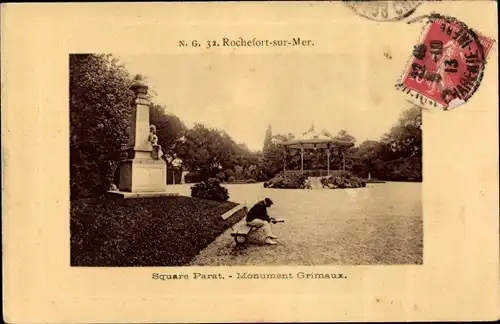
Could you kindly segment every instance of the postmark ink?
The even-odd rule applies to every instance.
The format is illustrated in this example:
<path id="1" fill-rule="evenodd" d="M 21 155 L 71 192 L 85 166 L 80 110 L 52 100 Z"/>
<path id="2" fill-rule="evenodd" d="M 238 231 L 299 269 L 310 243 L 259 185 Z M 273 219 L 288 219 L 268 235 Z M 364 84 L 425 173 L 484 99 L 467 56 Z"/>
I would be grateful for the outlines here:
<path id="1" fill-rule="evenodd" d="M 484 70 L 487 56 L 493 45 L 493 40 L 477 33 L 462 22 L 454 18 L 434 13 L 429 16 L 420 41 L 413 47 L 411 57 L 400 81 L 395 87 L 421 99 L 421 105 L 428 101 L 435 106 L 439 105 L 445 110 L 452 109 L 466 102 L 470 99 L 480 85 Z"/>

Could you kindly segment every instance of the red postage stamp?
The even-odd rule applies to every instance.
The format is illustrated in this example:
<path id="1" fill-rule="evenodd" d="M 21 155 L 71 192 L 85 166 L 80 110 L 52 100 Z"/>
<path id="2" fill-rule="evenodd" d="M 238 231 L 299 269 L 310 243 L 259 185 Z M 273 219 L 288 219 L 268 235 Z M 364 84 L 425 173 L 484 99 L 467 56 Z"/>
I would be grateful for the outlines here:
<path id="1" fill-rule="evenodd" d="M 425 28 L 420 41 L 414 48 L 412 55 L 401 80 L 395 87 L 406 92 L 423 104 L 430 104 L 434 106 L 440 106 L 446 110 L 452 109 L 466 102 L 472 96 L 479 86 L 483 75 L 487 56 L 493 45 L 493 40 L 478 34 L 461 22 L 453 18 L 432 14 Z"/>

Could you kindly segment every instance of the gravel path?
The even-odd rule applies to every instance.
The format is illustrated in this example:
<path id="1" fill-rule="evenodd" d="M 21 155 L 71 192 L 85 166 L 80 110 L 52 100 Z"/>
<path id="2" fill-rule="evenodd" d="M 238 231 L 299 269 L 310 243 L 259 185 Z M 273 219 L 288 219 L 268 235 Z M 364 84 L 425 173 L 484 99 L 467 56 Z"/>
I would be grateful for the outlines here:
<path id="1" fill-rule="evenodd" d="M 255 202 L 269 196 L 275 203 L 269 210 L 269 214 L 278 218 L 285 218 L 287 222 L 272 225 L 274 233 L 278 236 L 278 245 L 274 246 L 262 245 L 263 237 L 262 231 L 255 231 L 250 235 L 248 248 L 237 248 L 229 230 L 220 236 L 191 261 L 190 265 L 319 265 L 342 264 L 347 265 L 370 264 L 421 264 L 423 251 L 422 206 L 421 183 L 386 183 L 384 184 L 369 184 L 366 188 L 352 189 L 322 189 L 300 190 L 267 189 L 258 184 L 226 185 L 231 195 L 230 201 L 245 202 L 250 206 Z M 182 194 L 189 195 L 189 185 L 179 185 L 168 188 Z"/>

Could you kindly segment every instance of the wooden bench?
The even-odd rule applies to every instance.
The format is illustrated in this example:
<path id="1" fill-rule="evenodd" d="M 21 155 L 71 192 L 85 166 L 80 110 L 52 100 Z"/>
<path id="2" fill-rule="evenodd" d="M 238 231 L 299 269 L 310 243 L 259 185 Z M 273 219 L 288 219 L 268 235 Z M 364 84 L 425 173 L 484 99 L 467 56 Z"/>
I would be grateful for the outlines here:
<path id="1" fill-rule="evenodd" d="M 239 211 L 243 210 L 245 215 L 244 218 L 246 218 L 248 211 L 248 207 L 244 204 L 240 204 L 222 215 L 221 214 L 221 218 L 228 223 L 233 232 L 231 234 L 235 241 L 237 245 L 242 244 L 246 244 L 248 237 L 249 233 L 253 230 L 260 228 L 260 227 L 251 226 L 246 223 L 246 219 L 241 226 L 236 229 L 233 228 L 228 221 L 228 219 Z M 272 223 L 284 222 L 284 220 L 272 218 Z"/>

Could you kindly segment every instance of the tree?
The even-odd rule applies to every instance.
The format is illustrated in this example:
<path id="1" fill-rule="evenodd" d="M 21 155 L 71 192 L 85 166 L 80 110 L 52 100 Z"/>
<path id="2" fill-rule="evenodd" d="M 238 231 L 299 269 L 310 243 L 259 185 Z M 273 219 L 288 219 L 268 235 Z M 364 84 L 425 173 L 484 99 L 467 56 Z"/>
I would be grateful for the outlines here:
<path id="1" fill-rule="evenodd" d="M 235 176 L 236 180 L 242 180 L 243 178 L 243 167 L 238 165 L 236 166 L 235 167 Z"/>
<path id="2" fill-rule="evenodd" d="M 234 171 L 231 169 L 226 169 L 224 172 L 224 176 L 225 180 L 227 180 L 231 177 L 235 178 L 234 177 Z"/>
<path id="3" fill-rule="evenodd" d="M 164 154 L 163 158 L 166 160 L 168 169 L 176 168 L 175 162 L 179 157 L 179 148 L 182 144 L 182 136 L 187 132 L 187 128 L 183 122 L 175 115 L 167 113 L 165 107 L 152 103 L 150 106 L 150 123 L 155 125 L 157 130 L 158 142 L 162 147 Z"/>
<path id="4" fill-rule="evenodd" d="M 380 165 L 381 161 L 380 157 L 383 150 L 383 145 L 380 141 L 366 140 L 358 146 L 353 148 L 352 153 L 349 154 L 350 158 L 352 161 L 352 171 L 356 174 L 361 177 L 368 177 L 368 173 L 372 173 L 376 177 L 376 171 L 375 169 L 376 165 Z"/>
<path id="5" fill-rule="evenodd" d="M 266 131 L 263 148 L 264 155 L 266 151 L 267 152 L 272 144 L 272 140 L 273 138 L 272 134 L 271 125 L 269 124 L 267 129 Z"/>
<path id="6" fill-rule="evenodd" d="M 195 124 L 193 128 L 187 129 L 180 139 L 175 142 L 174 150 L 175 156 L 183 161 L 184 168 L 192 171 L 196 171 L 203 178 L 213 177 L 219 174 L 219 178 L 229 179 L 229 177 L 236 177 L 242 179 L 246 179 L 255 174 L 256 180 L 262 180 L 263 176 L 262 167 L 262 154 L 259 152 L 251 152 L 245 144 L 239 144 L 235 143 L 231 136 L 224 131 L 216 129 L 208 128 L 201 124 Z M 235 173 L 235 169 L 240 171 Z M 224 171 L 224 175 L 220 173 Z"/>
<path id="7" fill-rule="evenodd" d="M 382 137 L 382 143 L 384 146 L 383 153 L 383 160 L 386 161 L 381 167 L 390 178 L 394 180 L 409 180 L 422 181 L 422 134 L 421 130 L 422 120 L 422 112 L 420 108 L 415 106 L 403 112 L 397 124 L 386 134 Z"/>
<path id="8" fill-rule="evenodd" d="M 273 136 L 271 140 L 271 144 L 263 154 L 263 166 L 265 175 L 269 178 L 273 176 L 278 172 L 283 169 L 283 164 L 285 156 L 290 156 L 292 152 L 287 152 L 284 146 L 280 145 L 282 143 L 286 141 L 290 140 L 294 138 L 293 134 L 278 134 Z"/>
<path id="9" fill-rule="evenodd" d="M 336 140 L 344 141 L 354 143 L 356 142 L 356 138 L 348 133 L 346 130 L 342 129 L 343 130 L 340 130 L 334 138 Z"/>
<path id="10" fill-rule="evenodd" d="M 387 133 L 383 136 L 382 141 L 389 149 L 392 157 L 396 158 L 402 156 L 421 157 L 422 145 L 422 134 L 421 129 L 422 121 L 421 110 L 417 107 L 413 107 L 405 111 L 404 111 L 397 124 Z"/>
<path id="11" fill-rule="evenodd" d="M 225 132 L 214 129 L 210 129 L 201 124 L 195 124 L 193 128 L 187 130 L 182 143 L 176 150 L 176 154 L 183 160 L 183 164 L 191 171 L 199 171 L 207 177 L 211 177 L 223 170 L 233 167 L 238 158 L 238 147 L 228 134 Z"/>
<path id="12" fill-rule="evenodd" d="M 418 107 L 413 107 L 403 112 L 397 123 L 388 132 L 382 136 L 381 141 L 365 141 L 358 146 L 356 152 L 352 153 L 353 165 L 353 172 L 360 176 L 365 177 L 370 173 L 375 177 L 384 180 L 409 181 L 422 181 L 422 167 L 421 158 L 422 154 L 421 131 L 421 126 L 422 122 L 421 111 Z"/>
<path id="13" fill-rule="evenodd" d="M 244 178 L 247 179 L 256 179 L 258 176 L 257 170 L 258 172 L 257 165 L 255 164 L 251 164 L 246 168 L 245 169 Z"/>
<path id="14" fill-rule="evenodd" d="M 90 196 L 104 193 L 113 181 L 114 172 L 121 157 L 122 150 L 127 143 L 130 124 L 132 92 L 128 89 L 133 79 L 123 66 L 119 65 L 117 59 L 111 55 L 81 54 L 72 54 L 69 61 L 70 127 L 70 180 L 71 198 Z"/>

